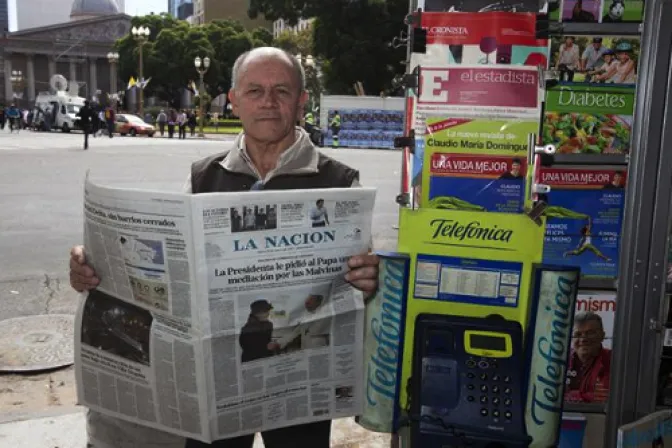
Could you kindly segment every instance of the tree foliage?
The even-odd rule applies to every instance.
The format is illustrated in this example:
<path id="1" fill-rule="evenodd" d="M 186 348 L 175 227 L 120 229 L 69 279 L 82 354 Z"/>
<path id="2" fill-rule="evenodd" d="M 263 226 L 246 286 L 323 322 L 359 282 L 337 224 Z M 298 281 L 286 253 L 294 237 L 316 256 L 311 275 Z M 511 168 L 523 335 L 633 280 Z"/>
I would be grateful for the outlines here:
<path id="1" fill-rule="evenodd" d="M 313 33 L 314 48 L 312 54 L 321 59 L 325 86 L 330 93 L 337 94 L 354 93 L 353 83 L 361 81 L 367 94 L 374 95 L 391 89 L 393 79 L 404 72 L 405 48 L 393 49 L 388 44 L 404 30 L 403 20 L 408 11 L 408 0 L 251 0 L 249 14 L 253 18 L 260 14 L 271 20 L 282 18 L 291 23 L 296 23 L 299 18 L 315 18 Z"/>
<path id="2" fill-rule="evenodd" d="M 204 78 L 205 87 L 209 97 L 213 98 L 227 91 L 231 84 L 231 71 L 236 58 L 242 53 L 255 47 L 269 45 L 272 41 L 272 35 L 268 30 L 259 28 L 248 32 L 239 22 L 232 20 L 219 20 L 197 27 L 175 19 L 166 14 L 137 17 L 132 18 L 132 26 L 147 26 L 151 33 L 147 42 L 143 45 L 144 77 L 151 80 L 146 89 L 146 96 L 154 95 L 163 100 L 172 102 L 179 98 L 182 89 L 188 87 L 193 80 L 198 87 L 200 77 L 193 62 L 197 56 L 202 58 L 209 57 L 212 63 Z M 139 45 L 130 33 L 116 42 L 116 48 L 120 55 L 119 66 L 119 76 L 124 83 L 132 77 L 139 79 Z"/>

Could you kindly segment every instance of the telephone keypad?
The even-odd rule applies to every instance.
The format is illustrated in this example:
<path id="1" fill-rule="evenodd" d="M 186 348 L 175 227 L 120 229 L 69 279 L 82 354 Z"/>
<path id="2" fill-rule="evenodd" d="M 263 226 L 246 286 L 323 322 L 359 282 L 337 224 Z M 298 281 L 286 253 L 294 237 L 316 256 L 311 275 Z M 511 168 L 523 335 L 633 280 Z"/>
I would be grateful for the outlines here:
<path id="1" fill-rule="evenodd" d="M 495 359 L 479 359 L 469 358 L 465 365 L 470 369 L 488 370 L 488 372 L 482 372 L 478 375 L 473 371 L 468 371 L 465 376 L 466 390 L 470 391 L 479 390 L 482 394 L 479 398 L 478 402 L 483 406 L 480 410 L 480 415 L 484 418 L 489 418 L 500 424 L 503 423 L 510 423 L 513 417 L 513 413 L 510 409 L 513 403 L 511 396 L 513 391 L 510 387 L 501 387 L 502 382 L 509 384 L 512 382 L 510 376 L 498 374 L 496 370 L 498 366 Z M 477 401 L 473 395 L 467 395 L 467 401 L 473 403 Z M 502 392 L 504 397 L 499 398 Z"/>

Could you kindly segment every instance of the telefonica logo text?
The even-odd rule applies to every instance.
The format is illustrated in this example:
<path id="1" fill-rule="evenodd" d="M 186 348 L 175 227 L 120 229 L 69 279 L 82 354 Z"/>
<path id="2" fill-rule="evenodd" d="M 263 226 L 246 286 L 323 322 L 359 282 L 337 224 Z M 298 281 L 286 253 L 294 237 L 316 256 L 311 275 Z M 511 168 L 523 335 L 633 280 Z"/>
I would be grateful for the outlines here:
<path id="1" fill-rule="evenodd" d="M 491 227 L 482 226 L 481 221 L 472 221 L 466 224 L 450 219 L 434 219 L 429 223 L 433 230 L 432 240 L 440 237 L 453 239 L 461 241 L 465 240 L 499 241 L 508 243 L 513 235 L 513 230 L 504 228 L 499 228 L 496 224 Z"/>

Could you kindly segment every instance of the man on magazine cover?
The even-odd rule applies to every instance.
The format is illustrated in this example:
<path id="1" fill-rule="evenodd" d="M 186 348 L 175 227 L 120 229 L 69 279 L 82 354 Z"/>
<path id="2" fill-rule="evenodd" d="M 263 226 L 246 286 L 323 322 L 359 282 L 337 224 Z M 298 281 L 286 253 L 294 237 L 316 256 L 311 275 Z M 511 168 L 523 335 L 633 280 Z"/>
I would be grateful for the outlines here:
<path id="1" fill-rule="evenodd" d="M 213 192 L 243 192 L 253 190 L 278 190 L 359 187 L 359 172 L 320 153 L 311 142 L 309 134 L 294 125 L 301 117 L 308 98 L 304 70 L 295 57 L 277 48 L 259 47 L 241 55 L 234 64 L 231 89 L 229 93 L 233 111 L 241 120 L 244 130 L 234 141 L 230 149 L 194 163 L 186 190 L 194 194 Z M 96 412 L 89 412 L 88 423 L 90 448 L 191 448 L 211 446 L 215 448 L 253 448 L 254 434 L 215 442 L 209 445 L 198 441 L 185 439 L 150 428 L 102 415 Z M 326 448 L 330 447 L 331 420 L 326 420 L 262 432 L 265 448 Z M 378 287 L 378 257 L 370 253 L 349 258 L 346 280 L 370 298 Z M 94 290 L 100 282 L 94 271 L 87 263 L 85 248 L 78 245 L 71 250 L 70 269 L 70 283 L 77 292 Z"/>
<path id="2" fill-rule="evenodd" d="M 577 313 L 574 319 L 574 327 L 572 337 L 572 351 L 570 357 L 567 375 L 567 386 L 565 392 L 565 400 L 571 402 L 605 402 L 608 396 L 610 384 L 610 372 L 611 350 L 604 348 L 602 344 L 605 337 L 602 319 L 598 314 L 589 311 Z"/>

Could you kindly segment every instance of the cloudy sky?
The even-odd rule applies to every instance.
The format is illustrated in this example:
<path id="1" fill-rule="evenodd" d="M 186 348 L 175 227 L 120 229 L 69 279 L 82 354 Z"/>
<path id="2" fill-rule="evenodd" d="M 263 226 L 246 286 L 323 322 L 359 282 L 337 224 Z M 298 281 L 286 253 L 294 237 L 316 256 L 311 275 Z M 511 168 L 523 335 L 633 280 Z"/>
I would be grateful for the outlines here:
<path id="1" fill-rule="evenodd" d="M 130 15 L 144 15 L 152 12 L 157 13 L 166 12 L 167 8 L 168 0 L 125 0 L 125 12 Z M 14 1 L 10 0 L 9 2 L 10 22 L 10 31 L 16 31 L 16 11 Z M 19 1 L 21 0 L 14 0 Z"/>

